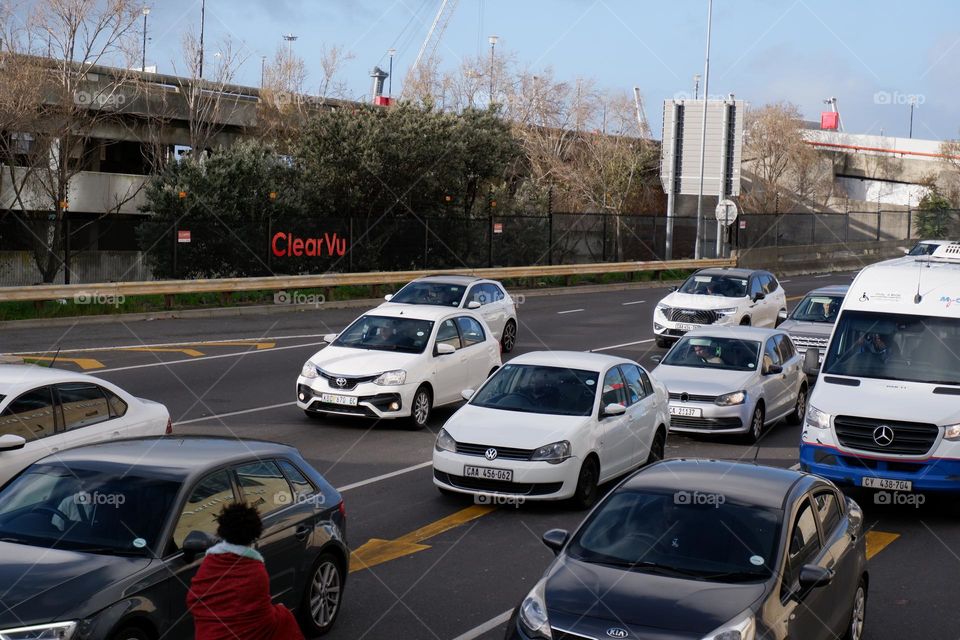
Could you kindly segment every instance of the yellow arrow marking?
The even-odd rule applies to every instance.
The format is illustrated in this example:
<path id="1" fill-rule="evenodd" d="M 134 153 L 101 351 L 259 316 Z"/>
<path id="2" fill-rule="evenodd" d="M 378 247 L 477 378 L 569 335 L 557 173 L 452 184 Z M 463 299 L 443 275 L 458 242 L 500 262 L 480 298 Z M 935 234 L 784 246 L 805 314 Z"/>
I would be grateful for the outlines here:
<path id="1" fill-rule="evenodd" d="M 900 537 L 900 534 L 878 531 L 868 531 L 866 534 L 866 544 L 867 548 L 866 555 L 868 560 L 879 553 L 895 540 Z"/>
<path id="2" fill-rule="evenodd" d="M 23 361 L 34 362 L 40 361 L 47 362 L 71 362 L 77 365 L 83 370 L 87 370 L 103 368 L 104 366 L 101 362 L 95 359 L 87 358 L 72 358 L 48 356 L 23 356 Z"/>
<path id="3" fill-rule="evenodd" d="M 418 544 L 423 541 L 483 516 L 494 510 L 492 506 L 474 505 L 431 523 L 394 540 L 372 539 L 353 551 L 351 573 L 365 569 L 408 555 L 429 549 L 430 545 Z"/>
<path id="4" fill-rule="evenodd" d="M 155 352 L 178 353 L 183 353 L 189 356 L 196 357 L 203 356 L 204 354 L 196 349 L 188 348 L 170 348 L 148 347 L 129 347 L 127 348 L 118 349 L 121 351 L 142 352 Z"/>
<path id="5" fill-rule="evenodd" d="M 214 342 L 208 342 L 202 343 L 202 346 L 256 346 L 257 350 L 269 349 L 275 347 L 276 342 L 260 342 L 238 341 L 216 341 Z"/>

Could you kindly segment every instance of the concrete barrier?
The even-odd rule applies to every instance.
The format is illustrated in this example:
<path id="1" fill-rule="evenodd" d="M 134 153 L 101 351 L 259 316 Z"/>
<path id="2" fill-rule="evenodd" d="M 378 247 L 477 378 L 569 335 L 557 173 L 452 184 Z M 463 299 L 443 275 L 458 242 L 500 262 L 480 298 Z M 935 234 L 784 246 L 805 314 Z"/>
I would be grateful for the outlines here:
<path id="1" fill-rule="evenodd" d="M 903 256 L 905 250 L 913 246 L 917 240 L 895 240 L 891 241 L 829 244 L 811 246 L 775 247 L 752 248 L 733 251 L 731 256 L 737 260 L 738 266 L 746 268 L 760 268 L 769 270 L 778 275 L 798 275 L 836 271 L 858 270 L 870 264 L 883 260 Z"/>

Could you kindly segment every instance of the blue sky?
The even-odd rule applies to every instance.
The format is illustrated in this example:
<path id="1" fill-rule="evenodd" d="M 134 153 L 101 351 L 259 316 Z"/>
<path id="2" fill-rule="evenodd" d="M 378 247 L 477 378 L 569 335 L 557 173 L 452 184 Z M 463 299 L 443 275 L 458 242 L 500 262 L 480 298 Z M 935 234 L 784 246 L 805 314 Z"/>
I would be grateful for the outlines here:
<path id="1" fill-rule="evenodd" d="M 913 137 L 936 139 L 960 137 L 960 1 L 944 0 L 715 0 L 710 95 L 734 94 L 755 106 L 783 99 L 797 104 L 808 119 L 819 119 L 823 98 L 836 95 L 847 132 L 907 136 L 910 96 L 917 96 Z M 642 88 L 654 132 L 659 136 L 662 99 L 693 93 L 693 74 L 703 74 L 707 0 L 461 0 L 438 50 L 446 65 L 455 66 L 460 56 L 487 55 L 487 35 L 498 35 L 497 52 L 509 51 L 521 65 L 537 71 L 550 67 L 558 79 L 591 78 L 601 87 L 630 91 L 634 85 Z M 387 69 L 387 50 L 394 45 L 394 95 L 414 57 L 441 0 L 207 0 L 207 50 L 211 53 L 226 34 L 243 45 L 247 59 L 237 79 L 244 84 L 259 84 L 261 55 L 272 56 L 286 32 L 299 35 L 294 50 L 305 59 L 311 75 L 307 86 L 316 92 L 321 79 L 317 62 L 322 46 L 340 45 L 355 55 L 340 74 L 356 97 L 369 93 L 369 69 L 378 64 Z M 200 0 L 153 0 L 149 23 L 148 64 L 158 63 L 161 71 L 170 73 L 182 31 L 199 25 Z"/>

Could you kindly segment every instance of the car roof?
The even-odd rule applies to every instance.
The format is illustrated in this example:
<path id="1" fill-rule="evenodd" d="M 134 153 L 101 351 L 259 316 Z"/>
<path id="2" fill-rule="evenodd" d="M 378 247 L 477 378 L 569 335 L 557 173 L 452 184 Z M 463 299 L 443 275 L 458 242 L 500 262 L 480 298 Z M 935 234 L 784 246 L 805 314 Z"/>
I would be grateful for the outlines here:
<path id="1" fill-rule="evenodd" d="M 829 285 L 812 290 L 806 294 L 806 296 L 817 295 L 845 295 L 849 289 L 849 285 Z"/>
<path id="2" fill-rule="evenodd" d="M 707 337 L 730 338 L 762 341 L 774 335 L 782 334 L 786 335 L 785 331 L 778 329 L 765 328 L 750 326 L 723 326 L 713 325 L 707 326 L 699 327 L 686 333 L 683 337 Z"/>
<path id="3" fill-rule="evenodd" d="M 734 461 L 698 459 L 669 459 L 647 467 L 624 482 L 622 488 L 637 490 L 659 490 L 720 493 L 726 500 L 769 508 L 782 509 L 786 497 L 799 482 L 809 484 L 813 482 L 810 475 L 798 471 Z"/>
<path id="4" fill-rule="evenodd" d="M 470 311 L 450 305 L 418 305 L 410 304 L 388 303 L 365 312 L 363 316 L 376 316 L 400 318 L 408 318 L 420 320 L 437 321 L 451 315 L 468 315 L 472 317 L 478 317 Z"/>
<path id="5" fill-rule="evenodd" d="M 918 245 L 923 244 L 935 245 L 939 246 L 956 242 L 952 240 L 934 239 L 929 240 L 921 240 L 917 242 Z"/>
<path id="6" fill-rule="evenodd" d="M 703 275 L 728 275 L 738 277 L 748 277 L 753 274 L 760 273 L 769 273 L 768 271 L 762 270 L 742 268 L 729 268 L 715 267 L 713 268 L 708 268 L 697 271 L 696 274 Z"/>
<path id="7" fill-rule="evenodd" d="M 81 373 L 45 366 L 39 366 L 31 364 L 1 364 L 0 369 L 0 394 L 4 394 L 11 390 L 26 387 L 63 382 L 80 381 L 103 383 L 98 379 Z"/>
<path id="8" fill-rule="evenodd" d="M 425 281 L 430 282 L 454 284 L 467 285 L 486 279 L 474 276 L 458 275 L 431 275 L 418 278 L 412 282 L 420 282 Z"/>
<path id="9" fill-rule="evenodd" d="M 615 364 L 626 363 L 631 363 L 630 359 L 604 354 L 579 351 L 534 351 L 512 358 L 507 364 L 548 366 L 595 371 L 600 371 Z"/>

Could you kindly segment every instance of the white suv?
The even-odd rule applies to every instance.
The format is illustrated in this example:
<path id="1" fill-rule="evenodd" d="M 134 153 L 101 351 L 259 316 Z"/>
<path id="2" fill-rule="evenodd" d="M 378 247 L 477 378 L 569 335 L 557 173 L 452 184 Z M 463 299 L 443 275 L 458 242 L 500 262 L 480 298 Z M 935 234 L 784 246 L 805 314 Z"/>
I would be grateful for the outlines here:
<path id="1" fill-rule="evenodd" d="M 709 325 L 746 325 L 775 328 L 786 318 L 786 298 L 784 290 L 774 276 L 767 271 L 731 268 L 713 268 L 699 271 L 688 278 L 683 285 L 669 294 L 659 302 L 654 312 L 653 325 L 657 346 L 663 348 L 668 347 L 687 332 L 696 328 Z"/>

